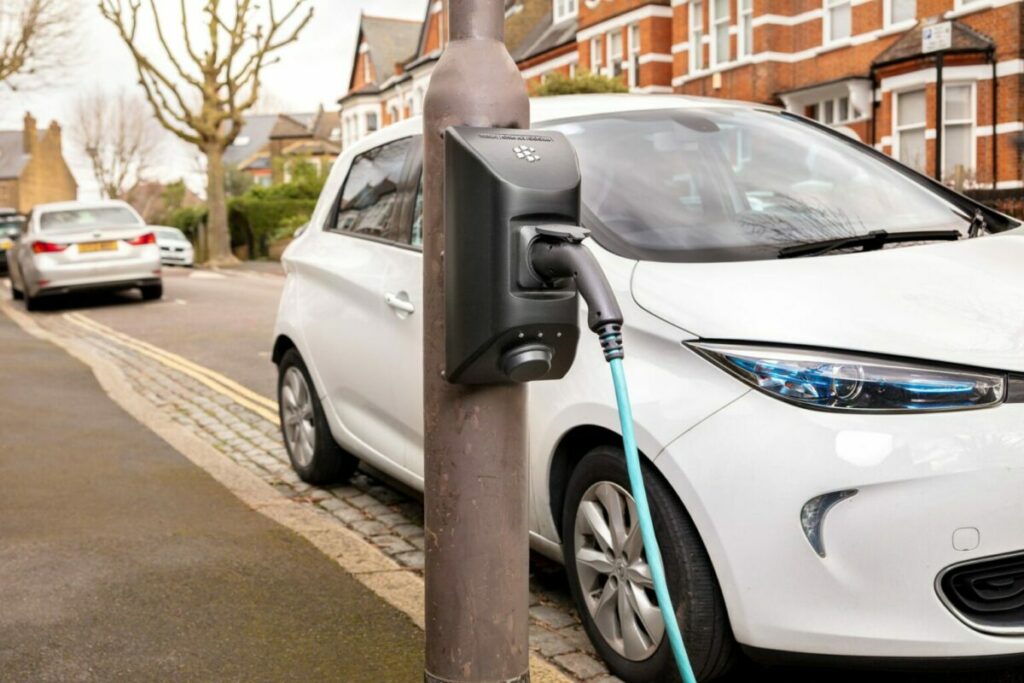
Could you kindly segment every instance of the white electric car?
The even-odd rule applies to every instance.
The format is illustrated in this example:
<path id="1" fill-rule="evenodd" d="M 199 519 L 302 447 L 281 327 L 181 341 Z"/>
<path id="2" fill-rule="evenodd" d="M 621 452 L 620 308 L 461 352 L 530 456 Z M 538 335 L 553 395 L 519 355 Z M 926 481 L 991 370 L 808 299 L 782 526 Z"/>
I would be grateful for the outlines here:
<path id="1" fill-rule="evenodd" d="M 121 290 L 138 288 L 144 300 L 160 299 L 162 295 L 162 277 L 160 251 L 153 231 L 130 205 L 117 199 L 91 202 L 80 201 L 40 204 L 32 209 L 23 228 L 23 235 L 7 253 L 13 297 L 24 300 L 27 310 L 35 310 L 41 298 L 90 290 Z"/>
<path id="2" fill-rule="evenodd" d="M 722 673 L 742 650 L 759 656 L 793 655 L 885 664 L 1002 662 L 1024 655 L 1024 232 L 1016 221 L 978 205 L 842 134 L 797 116 L 762 106 L 674 96 L 574 96 L 533 101 L 533 128 L 562 131 L 575 145 L 582 173 L 584 227 L 625 312 L 626 367 L 660 540 L 694 668 L 704 680 Z M 347 475 L 360 458 L 411 486 L 422 487 L 421 121 L 394 124 L 349 148 L 335 165 L 309 227 L 283 255 L 287 276 L 274 342 L 284 438 L 296 472 L 313 483 Z M 587 632 L 616 675 L 633 682 L 671 679 L 673 664 L 640 545 L 625 471 L 612 384 L 599 347 L 582 319 L 577 362 L 564 380 L 528 386 L 534 549 L 563 561 Z"/>

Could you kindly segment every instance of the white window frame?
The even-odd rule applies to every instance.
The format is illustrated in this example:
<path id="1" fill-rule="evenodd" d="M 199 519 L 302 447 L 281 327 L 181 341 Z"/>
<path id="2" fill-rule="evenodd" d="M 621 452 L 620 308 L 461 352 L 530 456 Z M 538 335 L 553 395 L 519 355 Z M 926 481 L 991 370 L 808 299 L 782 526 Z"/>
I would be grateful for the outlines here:
<path id="1" fill-rule="evenodd" d="M 554 0 L 553 5 L 553 23 L 557 24 L 572 17 L 577 16 L 578 10 L 579 0 Z"/>
<path id="2" fill-rule="evenodd" d="M 848 94 L 843 94 L 835 97 L 828 98 L 811 103 L 809 106 L 816 108 L 817 114 L 814 119 L 820 123 L 830 126 L 841 126 L 857 120 L 857 118 L 854 114 L 854 110 Z M 826 121 L 820 114 L 827 103 L 831 103 L 834 117 L 832 121 Z M 847 102 L 847 118 L 839 119 L 840 102 L 845 99 Z"/>
<path id="3" fill-rule="evenodd" d="M 590 39 L 590 62 L 591 72 L 595 74 L 601 73 L 603 63 L 602 36 L 595 36 Z"/>
<path id="4" fill-rule="evenodd" d="M 853 27 L 853 0 L 823 0 L 823 44 L 827 45 L 829 44 L 838 43 L 849 40 L 854 34 Z M 850 35 L 833 39 L 831 36 L 832 30 L 832 11 L 844 5 L 849 6 L 851 18 Z"/>
<path id="5" fill-rule="evenodd" d="M 718 17 L 715 12 L 716 0 L 708 0 L 710 15 L 709 31 L 711 36 L 710 63 L 712 67 L 730 63 L 732 60 L 729 29 L 731 16 L 730 18 L 731 1 L 727 3 L 727 11 L 724 17 Z M 719 60 L 718 55 L 718 30 L 719 24 L 724 24 L 726 28 L 727 55 L 725 60 Z"/>
<path id="6" fill-rule="evenodd" d="M 690 0 L 689 15 L 689 29 L 688 33 L 689 43 L 689 71 L 692 73 L 705 69 L 703 50 L 704 26 L 704 10 L 706 7 L 706 0 Z M 699 23 L 694 21 L 698 14 L 694 10 L 695 6 L 700 8 Z"/>
<path id="7" fill-rule="evenodd" d="M 738 21 L 738 58 L 742 59 L 753 55 L 753 0 L 737 0 L 737 4 L 739 16 Z M 747 27 L 750 26 L 750 41 L 747 40 Z"/>
<path id="8" fill-rule="evenodd" d="M 626 61 L 628 74 L 628 84 L 630 88 L 634 88 L 639 87 L 639 60 L 641 49 L 640 27 L 639 23 L 634 22 L 627 27 L 626 35 L 628 38 L 628 43 L 624 48 L 627 53 L 628 57 Z"/>
<path id="9" fill-rule="evenodd" d="M 608 32 L 605 42 L 606 54 L 606 67 L 607 75 L 611 77 L 616 77 L 614 70 L 615 56 L 612 49 L 614 41 L 613 36 L 618 35 L 619 45 L 619 54 L 617 55 L 619 63 L 620 75 L 625 72 L 625 52 L 626 48 L 625 39 L 625 33 L 621 27 Z"/>
<path id="10" fill-rule="evenodd" d="M 892 93 L 892 110 L 891 114 L 892 130 L 892 157 L 904 164 L 908 163 L 900 157 L 900 134 L 906 130 L 922 130 L 925 142 L 924 148 L 925 158 L 923 162 L 923 167 L 920 172 L 927 174 L 928 170 L 927 148 L 928 136 L 928 117 L 927 110 L 929 105 L 928 100 L 927 89 L 923 87 L 916 87 Z M 913 94 L 920 92 L 924 93 L 925 108 L 925 114 L 923 123 L 900 127 L 899 122 L 899 101 L 901 96 Z"/>
<path id="11" fill-rule="evenodd" d="M 893 21 L 893 5 L 896 0 L 884 0 L 883 5 L 883 15 L 884 27 L 889 27 L 895 24 L 900 25 L 904 23 L 910 23 L 910 20 L 906 19 L 898 21 Z M 916 4 L 917 0 L 915 0 L 915 15 L 914 19 L 916 20 Z"/>
<path id="12" fill-rule="evenodd" d="M 943 83 L 942 104 L 942 163 L 945 167 L 948 158 L 946 147 L 948 139 L 947 128 L 951 126 L 958 126 L 969 125 L 969 131 L 968 140 L 970 141 L 969 172 L 977 172 L 977 87 L 976 82 L 968 81 Z M 970 113 L 970 118 L 951 120 L 947 117 L 946 109 L 947 105 L 946 90 L 953 87 L 963 87 L 968 86 L 970 91 L 968 108 Z M 940 170 L 940 174 L 945 181 L 945 168 Z"/>

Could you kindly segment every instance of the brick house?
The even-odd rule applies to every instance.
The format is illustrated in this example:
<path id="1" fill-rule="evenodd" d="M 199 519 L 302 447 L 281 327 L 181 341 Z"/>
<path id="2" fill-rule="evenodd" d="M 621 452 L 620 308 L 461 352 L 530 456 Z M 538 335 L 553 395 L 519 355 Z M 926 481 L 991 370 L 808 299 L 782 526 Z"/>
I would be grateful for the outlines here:
<path id="1" fill-rule="evenodd" d="M 248 116 L 241 132 L 232 145 L 225 151 L 225 163 L 249 175 L 257 185 L 267 186 L 289 181 L 289 164 L 297 160 L 309 161 L 327 170 L 341 152 L 341 135 L 339 113 L 321 109 L 315 113 L 283 114 L 260 114 Z"/>
<path id="2" fill-rule="evenodd" d="M 690 94 L 760 102 L 780 106 L 838 128 L 951 185 L 1013 191 L 1024 187 L 1018 140 L 1024 130 L 1021 91 L 1024 74 L 1024 11 L 1021 0 L 506 0 L 506 44 L 530 86 L 555 72 L 571 75 L 579 68 L 621 78 L 632 92 Z M 356 57 L 347 92 L 340 100 L 346 145 L 381 126 L 420 112 L 431 71 L 445 43 L 446 0 L 432 1 L 421 23 L 362 16 Z"/>
<path id="3" fill-rule="evenodd" d="M 51 202 L 77 199 L 77 184 L 63 156 L 61 127 L 54 121 L 44 130 L 38 130 L 36 120 L 26 112 L 22 131 L 0 131 L 0 207 L 13 208 L 22 213 L 27 213 L 37 204 Z"/>

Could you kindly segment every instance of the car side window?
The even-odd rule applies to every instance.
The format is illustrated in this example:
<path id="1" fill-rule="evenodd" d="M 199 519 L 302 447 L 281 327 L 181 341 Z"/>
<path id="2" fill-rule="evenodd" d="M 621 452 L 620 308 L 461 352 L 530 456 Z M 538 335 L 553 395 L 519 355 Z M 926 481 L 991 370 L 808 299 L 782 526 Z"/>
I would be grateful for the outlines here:
<path id="1" fill-rule="evenodd" d="M 327 229 L 341 233 L 390 240 L 397 239 L 397 227 L 392 217 L 394 208 L 400 196 L 398 191 L 407 154 L 412 138 L 407 138 L 380 146 L 357 156 L 353 161 Z"/>
<path id="2" fill-rule="evenodd" d="M 416 193 L 413 214 L 413 220 L 410 237 L 410 244 L 415 247 L 422 247 L 423 243 L 423 192 L 424 192 L 422 175 L 421 174 Z"/>

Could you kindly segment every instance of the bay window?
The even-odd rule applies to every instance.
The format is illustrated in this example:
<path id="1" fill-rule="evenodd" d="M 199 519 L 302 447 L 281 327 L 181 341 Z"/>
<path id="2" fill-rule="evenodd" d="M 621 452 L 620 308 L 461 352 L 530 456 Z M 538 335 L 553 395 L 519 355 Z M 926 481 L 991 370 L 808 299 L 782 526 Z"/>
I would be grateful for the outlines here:
<path id="1" fill-rule="evenodd" d="M 895 131 L 896 135 L 895 148 L 898 160 L 904 164 L 921 172 L 926 172 L 926 121 L 927 103 L 924 89 L 896 94 L 895 103 Z"/>
<path id="2" fill-rule="evenodd" d="M 729 33 L 730 17 L 730 0 L 711 0 L 712 14 L 711 18 L 712 24 L 711 30 L 712 42 L 712 64 L 715 65 L 730 62 L 730 37 Z"/>
<path id="3" fill-rule="evenodd" d="M 942 154 L 943 162 L 942 179 L 948 181 L 955 181 L 959 184 L 973 173 L 974 141 L 974 103 L 973 84 L 951 84 L 944 86 L 943 101 L 943 119 Z"/>
<path id="4" fill-rule="evenodd" d="M 703 42 L 704 31 L 703 0 L 691 0 L 689 16 L 690 21 L 689 36 L 690 72 L 698 71 L 704 68 Z"/>

